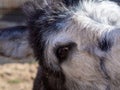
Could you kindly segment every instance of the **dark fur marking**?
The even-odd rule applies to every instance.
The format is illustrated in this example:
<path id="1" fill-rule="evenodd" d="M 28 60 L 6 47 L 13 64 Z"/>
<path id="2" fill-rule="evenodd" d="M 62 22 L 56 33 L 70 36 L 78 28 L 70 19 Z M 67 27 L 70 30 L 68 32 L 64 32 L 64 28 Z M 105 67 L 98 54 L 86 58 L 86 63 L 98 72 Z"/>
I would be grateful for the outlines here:
<path id="1" fill-rule="evenodd" d="M 40 66 L 38 69 L 38 72 L 34 82 L 33 90 L 67 90 L 65 86 L 65 77 L 62 72 L 60 72 L 57 73 L 49 71 L 49 69 L 47 70 L 44 68 Z M 59 76 L 58 74 L 59 73 Z"/>
<path id="2" fill-rule="evenodd" d="M 32 90 L 46 90 L 43 84 L 43 79 L 42 68 L 40 67 L 39 66 L 38 71 L 36 77 L 34 81 L 33 88 Z"/>
<path id="3" fill-rule="evenodd" d="M 107 51 L 106 52 L 111 49 L 112 45 L 112 42 L 105 37 L 105 39 L 104 37 L 101 41 L 100 40 L 98 44 L 100 49 L 103 51 Z"/>
<path id="4" fill-rule="evenodd" d="M 105 65 L 105 61 L 104 58 L 101 58 L 100 61 L 100 67 L 103 72 L 105 76 L 105 79 L 109 80 L 110 78 L 110 77 L 107 72 Z"/>
<path id="5" fill-rule="evenodd" d="M 109 0 L 117 3 L 120 3 L 120 0 Z"/>
<path id="6" fill-rule="evenodd" d="M 36 13 L 35 16 L 32 17 L 31 21 L 27 22 L 29 23 L 30 31 L 30 44 L 32 47 L 34 51 L 35 56 L 36 58 L 39 62 L 40 67 L 43 69 L 41 70 L 43 71 L 39 71 L 40 69 L 38 71 L 38 73 L 35 80 L 34 85 L 34 86 L 33 90 L 66 90 L 65 83 L 65 77 L 61 69 L 61 71 L 56 71 L 52 69 L 46 65 L 44 55 L 45 44 L 45 40 L 42 39 L 43 37 L 47 35 L 47 36 L 50 35 L 51 32 L 54 33 L 58 32 L 60 28 L 60 26 L 56 24 L 62 23 L 61 22 L 66 19 L 64 17 L 60 18 L 57 18 L 57 14 L 55 14 L 51 13 L 51 18 L 46 15 L 46 12 L 39 10 L 41 11 L 37 10 L 40 11 Z M 37 83 L 42 84 L 43 86 L 41 89 Z M 40 21 L 39 18 L 39 17 L 41 17 Z M 52 19 L 52 21 L 49 20 Z"/>
<path id="7" fill-rule="evenodd" d="M 42 37 L 41 33 L 38 33 L 38 30 L 36 33 L 38 34 L 32 33 L 31 34 L 31 40 L 32 40 L 31 42 L 32 46 L 34 49 L 35 56 L 39 62 L 39 64 L 42 68 L 43 69 L 41 73 L 42 74 L 42 78 L 43 79 L 39 78 L 39 72 L 38 70 L 38 74 L 35 80 L 36 83 L 37 85 L 35 85 L 36 88 L 32 90 L 65 90 L 66 90 L 64 85 L 65 81 L 65 77 L 62 72 L 63 71 L 55 71 L 49 68 L 44 61 L 45 61 L 44 56 L 43 52 L 44 54 L 45 44 L 44 46 L 45 41 L 41 41 L 43 40 L 39 38 L 43 38 Z M 36 89 L 39 85 L 37 83 L 40 79 L 40 82 L 42 82 L 44 87 L 43 88 L 45 89 Z M 35 31 L 34 29 L 33 31 Z M 32 38 L 33 37 L 35 38 Z M 33 43 L 35 44 L 32 44 Z"/>
<path id="8" fill-rule="evenodd" d="M 63 3 L 65 3 L 65 5 L 70 6 L 75 6 L 79 4 L 80 0 L 63 0 Z"/>
<path id="9" fill-rule="evenodd" d="M 48 71 L 47 71 L 43 68 L 40 66 L 39 66 L 37 74 L 35 79 L 34 82 L 33 90 L 66 90 L 65 83 L 64 85 L 65 79 L 65 78 L 61 73 L 61 76 L 57 76 L 54 72 L 54 75 L 52 72 Z"/>
<path id="10" fill-rule="evenodd" d="M 104 77 L 108 82 L 108 86 L 107 84 L 106 90 L 110 90 L 110 86 L 109 82 L 111 79 L 107 71 L 105 66 L 105 62 L 104 58 L 100 58 L 100 68 L 102 71 L 104 75 Z"/>

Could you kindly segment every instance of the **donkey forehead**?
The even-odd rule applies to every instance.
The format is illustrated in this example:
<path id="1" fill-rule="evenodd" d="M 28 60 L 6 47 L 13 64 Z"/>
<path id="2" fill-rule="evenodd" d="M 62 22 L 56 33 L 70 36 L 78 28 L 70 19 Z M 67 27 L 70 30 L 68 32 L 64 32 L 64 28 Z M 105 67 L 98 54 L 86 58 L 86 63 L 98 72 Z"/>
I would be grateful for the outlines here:
<path id="1" fill-rule="evenodd" d="M 104 37 L 105 37 L 105 33 L 107 33 L 114 29 L 115 28 L 119 28 L 120 20 L 119 21 L 120 17 L 119 11 L 120 13 L 120 7 L 116 4 L 112 2 L 108 1 L 96 2 L 93 1 L 89 2 L 84 2 L 77 7 L 75 11 L 67 11 L 68 13 L 64 18 L 60 19 L 62 17 L 58 18 L 56 18 L 54 22 L 49 25 L 49 27 L 45 27 L 45 29 L 47 28 L 50 33 L 48 37 L 48 32 L 46 35 L 42 35 L 46 38 L 47 38 L 47 41 L 51 42 L 51 44 L 59 43 L 59 42 L 63 43 L 71 41 L 75 41 L 77 40 L 76 38 L 83 36 L 83 34 L 87 35 L 89 36 L 85 36 L 92 39 L 92 35 L 94 36 L 95 34 L 96 38 L 103 36 Z M 59 17 L 59 15 L 57 16 Z M 81 32 L 82 34 L 80 34 Z M 71 15 L 68 15 L 69 14 Z M 86 33 L 88 34 L 85 34 Z"/>
<path id="2" fill-rule="evenodd" d="M 116 3 L 108 1 L 104 1 L 97 3 L 93 2 L 95 3 L 92 2 L 88 4 L 87 2 L 87 4 L 85 3 L 82 9 L 83 13 L 83 15 L 85 15 L 97 22 L 100 23 L 101 23 L 109 25 L 115 25 L 120 24 L 120 18 L 119 20 L 120 16 L 120 13 L 119 15 L 120 9 L 120 8 Z M 79 10 L 78 11 L 79 13 Z"/>
<path id="3" fill-rule="evenodd" d="M 59 45 L 64 45 L 70 43 L 70 42 L 76 42 L 76 39 L 73 38 L 75 37 L 76 34 L 75 33 L 72 33 L 62 30 L 60 32 L 57 32 L 57 33 L 53 33 L 47 37 L 47 38 L 45 37 L 46 38 L 46 44 L 52 45 L 53 47 L 59 46 Z M 76 37 L 77 38 L 77 37 Z"/>

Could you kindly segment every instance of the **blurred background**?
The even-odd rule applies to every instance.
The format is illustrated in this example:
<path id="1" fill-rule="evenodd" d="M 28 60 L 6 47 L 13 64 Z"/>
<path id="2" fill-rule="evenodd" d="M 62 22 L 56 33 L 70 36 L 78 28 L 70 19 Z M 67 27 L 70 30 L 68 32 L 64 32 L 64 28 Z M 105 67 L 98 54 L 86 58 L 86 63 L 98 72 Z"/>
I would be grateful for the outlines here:
<path id="1" fill-rule="evenodd" d="M 21 10 L 21 7 L 23 4 L 24 3 L 27 1 L 30 1 L 28 0 L 0 0 L 0 27 L 12 26 L 17 25 L 23 25 L 25 20 L 24 16 Z"/>
<path id="2" fill-rule="evenodd" d="M 4 56 L 5 55 L 0 55 L 0 90 L 32 90 L 33 81 L 35 77 L 37 68 L 38 66 L 33 57 L 34 56 L 26 57 L 22 58 L 22 57 L 18 59 L 19 58 L 15 58 Z M 0 29 L 6 28 L 9 27 L 16 26 L 25 25 L 26 22 L 24 14 L 22 13 L 21 6 L 26 2 L 30 0 L 0 0 Z M 0 49 L 1 51 L 1 47 Z"/>

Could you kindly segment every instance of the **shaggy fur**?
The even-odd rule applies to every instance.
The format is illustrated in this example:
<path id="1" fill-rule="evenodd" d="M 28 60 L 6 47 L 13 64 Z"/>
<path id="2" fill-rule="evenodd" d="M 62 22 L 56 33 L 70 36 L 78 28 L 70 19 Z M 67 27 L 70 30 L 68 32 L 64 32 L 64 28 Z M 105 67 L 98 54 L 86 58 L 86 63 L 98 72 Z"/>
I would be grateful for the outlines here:
<path id="1" fill-rule="evenodd" d="M 39 65 L 38 73 L 35 80 L 33 90 L 120 90 L 120 51 L 119 53 L 120 47 L 120 8 L 117 3 L 111 1 L 105 0 L 60 0 L 62 1 L 54 0 L 41 0 L 37 1 L 29 2 L 24 6 L 24 10 L 28 18 L 28 25 L 30 29 L 30 38 L 29 40 L 34 52 L 36 58 L 39 62 L 40 66 Z"/>

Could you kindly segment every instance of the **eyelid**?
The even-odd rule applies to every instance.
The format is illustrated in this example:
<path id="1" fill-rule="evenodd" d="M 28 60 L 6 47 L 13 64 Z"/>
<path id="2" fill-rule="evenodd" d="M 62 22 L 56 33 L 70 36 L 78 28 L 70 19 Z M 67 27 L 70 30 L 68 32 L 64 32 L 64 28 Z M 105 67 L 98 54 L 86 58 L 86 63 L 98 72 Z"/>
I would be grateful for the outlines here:
<path id="1" fill-rule="evenodd" d="M 61 44 L 57 45 L 59 44 L 55 45 L 54 51 L 55 49 L 55 52 L 58 48 L 67 47 L 71 47 L 71 48 L 76 46 L 78 45 L 74 42 L 66 42 L 68 43 Z"/>

